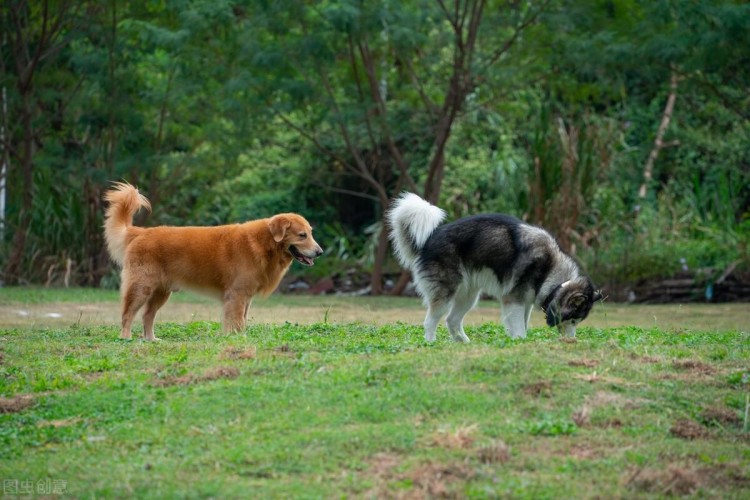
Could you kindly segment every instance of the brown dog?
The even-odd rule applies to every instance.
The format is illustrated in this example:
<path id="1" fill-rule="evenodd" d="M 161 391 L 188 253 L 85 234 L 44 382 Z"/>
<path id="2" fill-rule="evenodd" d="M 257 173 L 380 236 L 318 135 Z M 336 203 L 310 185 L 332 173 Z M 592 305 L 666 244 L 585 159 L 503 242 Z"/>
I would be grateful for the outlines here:
<path id="1" fill-rule="evenodd" d="M 132 217 L 142 207 L 151 208 L 148 200 L 128 183 L 115 183 L 114 188 L 105 194 L 105 198 L 110 204 L 105 213 L 104 232 L 109 252 L 113 260 L 122 266 L 122 323 L 121 338 L 130 339 L 133 319 L 142 306 L 146 306 L 143 316 L 145 340 L 155 340 L 153 325 L 156 313 L 167 301 L 173 291 L 184 287 L 219 298 L 223 303 L 223 325 L 225 331 L 243 330 L 245 326 L 247 309 L 255 294 L 266 296 L 275 290 L 294 259 L 305 265 L 313 265 L 313 259 L 324 252 L 313 238 L 311 225 L 299 214 L 286 213 L 244 223 L 211 227 L 186 227 L 164 226 L 148 228 L 132 226 Z"/>

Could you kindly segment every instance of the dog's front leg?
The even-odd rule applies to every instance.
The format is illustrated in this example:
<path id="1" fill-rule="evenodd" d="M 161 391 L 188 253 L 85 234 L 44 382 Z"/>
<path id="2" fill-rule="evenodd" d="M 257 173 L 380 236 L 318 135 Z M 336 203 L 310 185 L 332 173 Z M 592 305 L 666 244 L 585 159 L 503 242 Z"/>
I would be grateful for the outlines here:
<path id="1" fill-rule="evenodd" d="M 526 307 L 523 303 L 503 301 L 502 310 L 502 322 L 508 335 L 513 338 L 526 338 L 526 328 L 527 312 Z"/>
<path id="2" fill-rule="evenodd" d="M 223 303 L 223 332 L 228 333 L 244 330 L 246 323 L 246 315 L 248 300 L 242 295 L 235 292 L 229 292 L 224 296 Z"/>
<path id="3" fill-rule="evenodd" d="M 534 302 L 530 301 L 525 305 L 525 314 L 524 312 L 525 324 L 524 331 L 528 331 L 530 323 L 531 314 L 533 310 L 533 303 Z"/>

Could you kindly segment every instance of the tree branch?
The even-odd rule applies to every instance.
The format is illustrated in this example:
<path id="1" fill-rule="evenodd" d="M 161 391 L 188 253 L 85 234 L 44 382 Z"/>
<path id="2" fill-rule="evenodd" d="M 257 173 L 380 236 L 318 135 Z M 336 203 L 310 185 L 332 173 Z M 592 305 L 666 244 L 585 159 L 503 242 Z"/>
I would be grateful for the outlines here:
<path id="1" fill-rule="evenodd" d="M 488 60 L 483 64 L 482 69 L 483 71 L 498 61 L 500 57 L 508 51 L 515 43 L 522 32 L 537 20 L 541 13 L 545 11 L 551 0 L 546 0 L 540 7 L 515 28 L 513 33 L 509 39 L 496 51 L 492 54 Z"/>
<path id="2" fill-rule="evenodd" d="M 645 198 L 648 185 L 652 179 L 653 167 L 659 153 L 665 146 L 663 138 L 672 116 L 677 93 L 678 76 L 676 71 L 672 71 L 670 81 L 670 90 L 665 108 L 663 112 L 662 119 L 656 135 L 655 141 L 643 170 L 643 182 L 640 187 L 638 195 L 641 199 Z"/>

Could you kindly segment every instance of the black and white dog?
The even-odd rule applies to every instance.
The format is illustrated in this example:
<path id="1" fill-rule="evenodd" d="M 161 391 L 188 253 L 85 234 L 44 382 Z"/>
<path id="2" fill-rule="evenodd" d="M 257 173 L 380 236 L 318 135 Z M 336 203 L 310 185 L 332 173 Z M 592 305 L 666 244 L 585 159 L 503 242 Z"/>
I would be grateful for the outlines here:
<path id="1" fill-rule="evenodd" d="M 447 213 L 414 194 L 405 192 L 394 203 L 387 216 L 391 229 L 390 236 L 401 264 L 412 271 L 418 293 L 422 296 L 428 309 L 424 324 L 426 340 L 433 342 L 440 319 L 447 313 L 447 326 L 454 340 L 464 342 L 469 340 L 463 329 L 463 318 L 475 305 L 482 291 L 502 300 L 502 320 L 507 333 L 514 338 L 525 338 L 533 305 L 541 307 L 545 311 L 548 326 L 556 326 L 569 337 L 575 337 L 577 324 L 588 316 L 594 302 L 601 299 L 601 294 L 572 258 L 562 251 L 555 239 L 545 230 L 525 223 L 511 216 L 500 214 L 490 214 L 469 216 L 441 226 Z"/>

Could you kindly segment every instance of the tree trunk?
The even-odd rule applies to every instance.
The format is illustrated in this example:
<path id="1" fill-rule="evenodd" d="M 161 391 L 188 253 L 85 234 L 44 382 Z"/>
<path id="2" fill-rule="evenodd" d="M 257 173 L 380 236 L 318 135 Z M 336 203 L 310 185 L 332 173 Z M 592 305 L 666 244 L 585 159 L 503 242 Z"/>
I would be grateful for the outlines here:
<path id="1" fill-rule="evenodd" d="M 388 249 L 388 231 L 384 221 L 383 223 L 378 237 L 376 252 L 371 275 L 371 295 L 383 295 L 383 268 Z"/>
<path id="2" fill-rule="evenodd" d="M 670 85 L 670 90 L 663 114 L 661 122 L 657 132 L 653 147 L 646 162 L 643 173 L 643 182 L 640 187 L 638 195 L 641 200 L 646 197 L 647 190 L 653 176 L 653 167 L 660 151 L 666 147 L 677 144 L 675 143 L 664 144 L 663 139 L 664 135 L 670 123 L 676 99 L 676 95 L 678 80 L 677 72 L 673 70 L 671 74 Z"/>
<path id="3" fill-rule="evenodd" d="M 33 205 L 33 163 L 32 159 L 33 151 L 34 132 L 32 120 L 31 101 L 30 94 L 31 90 L 30 86 L 18 83 L 19 92 L 22 98 L 21 120 L 22 124 L 22 155 L 20 159 L 21 172 L 23 181 L 22 188 L 22 204 L 17 226 L 13 238 L 9 258 L 4 271 L 4 277 L 7 284 L 18 284 L 21 280 L 21 271 L 27 236 L 30 225 Z"/>
<path id="4" fill-rule="evenodd" d="M 390 293 L 391 295 L 398 296 L 402 295 L 411 278 L 411 273 L 407 270 L 402 270 L 400 276 Z"/>

